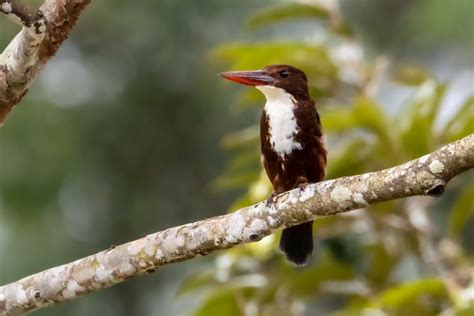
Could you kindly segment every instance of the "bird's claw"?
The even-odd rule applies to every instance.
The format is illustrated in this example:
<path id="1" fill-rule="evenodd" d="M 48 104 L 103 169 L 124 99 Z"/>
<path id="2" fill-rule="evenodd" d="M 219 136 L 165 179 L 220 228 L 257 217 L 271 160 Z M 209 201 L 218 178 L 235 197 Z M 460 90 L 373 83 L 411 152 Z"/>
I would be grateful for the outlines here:
<path id="1" fill-rule="evenodd" d="M 308 182 L 302 182 L 304 183 L 300 183 L 297 185 L 297 189 L 298 188 L 300 192 L 304 191 L 309 184 Z"/>
<path id="2" fill-rule="evenodd" d="M 267 198 L 266 202 L 266 206 L 270 208 L 272 206 L 273 206 L 276 201 L 276 196 L 278 195 L 274 192 Z"/>

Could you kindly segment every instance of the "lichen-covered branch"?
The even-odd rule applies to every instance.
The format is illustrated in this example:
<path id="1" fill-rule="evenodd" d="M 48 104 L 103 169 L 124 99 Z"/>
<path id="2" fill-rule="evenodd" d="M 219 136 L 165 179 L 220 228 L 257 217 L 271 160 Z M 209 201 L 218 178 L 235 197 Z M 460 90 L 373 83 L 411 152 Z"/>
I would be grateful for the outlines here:
<path id="1" fill-rule="evenodd" d="M 13 21 L 24 27 L 29 28 L 36 25 L 36 30 L 35 30 L 37 34 L 44 33 L 44 30 L 40 30 L 38 26 L 44 26 L 44 20 L 42 19 L 42 15 L 40 11 L 36 12 L 27 6 L 23 4 L 17 0 L 0 0 L 0 12 L 5 14 Z"/>
<path id="2" fill-rule="evenodd" d="M 8 45 L 0 56 L 0 123 L 3 123 L 6 117 L 14 105 L 18 104 L 27 91 L 31 83 L 47 62 L 56 52 L 61 44 L 67 37 L 84 8 L 89 4 L 91 0 L 46 0 L 39 10 L 33 10 L 22 4 L 17 0 L 0 0 L 0 12 L 6 14 L 9 18 L 24 27 Z"/>
<path id="3" fill-rule="evenodd" d="M 64 265 L 49 269 L 4 286 L 0 287 L 0 315 L 15 315 L 67 300 L 99 290 L 140 274 L 153 272 L 158 267 L 175 262 L 189 259 L 244 243 L 257 241 L 270 234 L 277 229 L 298 224 L 324 216 L 333 215 L 389 200 L 418 195 L 430 195 L 437 196 L 442 194 L 447 183 L 454 177 L 474 166 L 474 133 L 423 157 L 389 169 L 360 175 L 340 178 L 309 185 L 303 189 L 297 189 L 280 194 L 272 206 L 264 201 L 232 213 L 168 229 Z"/>

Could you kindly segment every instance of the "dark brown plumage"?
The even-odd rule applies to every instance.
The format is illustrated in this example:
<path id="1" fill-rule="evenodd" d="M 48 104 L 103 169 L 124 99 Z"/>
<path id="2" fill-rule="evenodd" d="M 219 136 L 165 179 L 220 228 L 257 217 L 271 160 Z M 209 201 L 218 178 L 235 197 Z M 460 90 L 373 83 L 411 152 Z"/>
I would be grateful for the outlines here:
<path id="1" fill-rule="evenodd" d="M 260 71 L 223 73 L 224 77 L 237 82 L 255 86 L 267 96 L 267 102 L 261 116 L 260 131 L 262 159 L 264 167 L 276 194 L 323 180 L 325 176 L 327 157 L 320 120 L 314 102 L 309 95 L 306 75 L 299 69 L 286 65 L 271 65 Z M 313 247 L 312 228 L 312 221 L 284 229 L 280 242 L 280 249 L 285 253 L 288 260 L 298 265 L 305 264 L 312 252 Z"/>

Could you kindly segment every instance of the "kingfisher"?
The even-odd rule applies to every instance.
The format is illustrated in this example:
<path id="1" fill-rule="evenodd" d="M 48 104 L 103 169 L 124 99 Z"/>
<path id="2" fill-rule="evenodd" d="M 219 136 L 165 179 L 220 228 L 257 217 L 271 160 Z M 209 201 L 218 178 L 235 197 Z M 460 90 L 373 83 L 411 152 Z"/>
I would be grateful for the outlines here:
<path id="1" fill-rule="evenodd" d="M 327 153 L 320 118 L 314 102 L 309 93 L 307 76 L 300 69 L 287 65 L 270 65 L 261 70 L 224 72 L 220 75 L 227 79 L 244 85 L 253 86 L 262 92 L 266 98 L 266 103 L 261 114 L 260 125 L 261 159 L 267 175 L 274 189 L 269 201 L 282 192 L 297 188 L 303 189 L 307 184 L 322 181 L 326 175 Z M 313 221 L 283 229 L 279 246 L 281 250 L 289 261 L 296 265 L 306 265 L 313 251 Z"/>

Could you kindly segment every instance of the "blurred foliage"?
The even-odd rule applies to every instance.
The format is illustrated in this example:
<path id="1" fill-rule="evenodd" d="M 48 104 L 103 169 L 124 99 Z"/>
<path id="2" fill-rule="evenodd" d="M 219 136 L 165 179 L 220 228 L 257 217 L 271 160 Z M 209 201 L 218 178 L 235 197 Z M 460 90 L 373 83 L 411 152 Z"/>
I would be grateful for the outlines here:
<path id="1" fill-rule="evenodd" d="M 0 132 L 0 284 L 5 284 L 50 267 L 60 265 L 159 230 L 219 214 L 239 192 L 215 193 L 208 186 L 226 164 L 228 154 L 222 151 L 217 144 L 224 133 L 242 127 L 248 120 L 229 111 L 229 104 L 221 101 L 227 96 L 215 88 L 218 70 L 205 63 L 208 49 L 228 36 L 239 36 L 243 32 L 232 26 L 243 23 L 243 17 L 260 5 L 258 0 L 231 3 L 218 0 L 142 1 L 109 0 L 91 2 L 57 55 L 49 62 L 20 104 L 14 108 Z M 138 278 L 73 302 L 38 311 L 34 315 L 127 315 L 182 315 L 194 305 L 191 300 L 178 304 L 169 304 L 186 271 L 206 263 L 206 259 L 171 266 L 146 278 Z M 4 48 L 21 28 L 4 16 L 0 15 L 0 49 Z M 39 6 L 44 0 L 30 0 L 29 4 Z"/>
<path id="2" fill-rule="evenodd" d="M 331 1 L 191 0 L 128 1 L 92 1 L 65 44 L 40 75 L 0 131 L 0 285 L 155 231 L 219 214 L 228 206 L 233 210 L 267 197 L 271 189 L 260 164 L 257 120 L 265 98 L 256 91 L 222 82 L 215 74 L 221 71 L 260 68 L 271 63 L 288 62 L 304 69 L 309 76 L 312 96 L 317 100 L 329 141 L 329 178 L 377 170 L 414 158 L 474 131 L 474 98 L 472 92 L 474 1 L 464 0 L 358 0 Z M 361 211 L 320 219 L 315 223 L 316 249 L 312 264 L 300 270 L 289 266 L 277 251 L 278 235 L 212 256 L 163 267 L 154 274 L 131 280 L 79 300 L 38 311 L 34 315 L 138 315 L 185 315 L 191 310 L 197 315 L 415 315 L 470 316 L 474 314 L 472 272 L 474 245 L 473 173 L 454 179 L 441 199 L 410 199 L 383 203 Z M 0 15 L 0 47 L 5 47 L 20 28 Z M 30 0 L 30 5 L 39 6 L 44 0 Z M 236 90 L 242 91 L 236 99 L 231 93 Z"/>
<path id="3" fill-rule="evenodd" d="M 278 233 L 256 243 L 234 248 L 217 257 L 215 266 L 195 272 L 182 284 L 181 295 L 200 294 L 203 302 L 193 315 L 445 315 L 468 315 L 474 309 L 473 249 L 463 247 L 463 239 L 469 238 L 474 208 L 474 180 L 470 172 L 452 181 L 445 195 L 439 200 L 420 197 L 388 202 L 338 216 L 318 219 L 315 224 L 316 251 L 312 262 L 305 268 L 292 268 L 277 251 Z M 474 98 L 472 87 L 458 99 L 451 96 L 460 92 L 454 81 L 438 79 L 425 67 L 412 63 L 404 63 L 387 55 L 368 57 L 363 44 L 344 18 L 336 2 L 307 1 L 303 3 L 284 2 L 255 13 L 246 24 L 253 31 L 272 27 L 277 30 L 284 23 L 300 23 L 316 20 L 315 35 L 308 34 L 299 40 L 293 38 L 242 43 L 230 42 L 219 46 L 211 52 L 212 59 L 230 70 L 258 69 L 270 64 L 285 63 L 302 68 L 308 75 L 312 96 L 316 99 L 329 144 L 328 179 L 383 169 L 424 155 L 447 143 L 474 132 Z M 259 163 L 259 127 L 255 125 L 226 135 L 220 144 L 234 155 L 223 174 L 216 179 L 214 187 L 224 190 L 247 187 L 247 192 L 231 205 L 232 210 L 263 200 L 271 193 L 271 186 Z M 265 99 L 255 91 L 246 88 L 235 102 L 236 108 L 258 114 Z M 396 104 L 388 99 L 401 91 L 404 97 Z"/>

